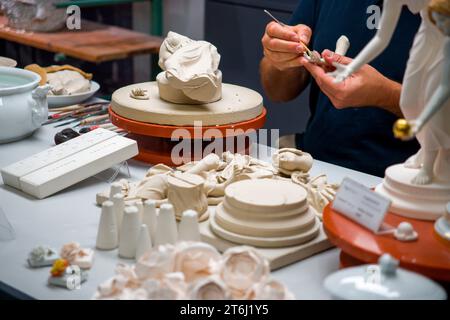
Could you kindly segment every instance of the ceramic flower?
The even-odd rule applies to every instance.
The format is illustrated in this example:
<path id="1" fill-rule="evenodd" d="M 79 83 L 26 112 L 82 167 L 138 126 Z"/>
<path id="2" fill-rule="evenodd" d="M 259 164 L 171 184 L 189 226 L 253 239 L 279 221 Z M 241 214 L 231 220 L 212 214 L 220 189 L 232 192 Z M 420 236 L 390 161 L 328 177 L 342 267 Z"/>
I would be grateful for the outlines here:
<path id="1" fill-rule="evenodd" d="M 246 297 L 247 300 L 291 300 L 294 298 L 291 292 L 289 292 L 287 288 L 281 283 L 273 279 L 267 279 L 259 283 L 256 283 L 248 293 Z"/>
<path id="2" fill-rule="evenodd" d="M 177 300 L 186 298 L 186 284 L 184 280 L 184 275 L 181 273 L 170 273 L 165 275 L 159 280 L 153 279 L 149 279 L 143 282 L 142 288 L 146 290 L 148 298 L 152 300 Z"/>
<path id="3" fill-rule="evenodd" d="M 253 285 L 262 281 L 269 275 L 270 270 L 268 261 L 257 253 L 252 247 L 244 246 L 230 248 L 223 254 L 223 260 L 220 273 L 222 279 L 233 294 L 233 297 L 238 298 L 242 298 Z"/>
<path id="4" fill-rule="evenodd" d="M 198 279 L 209 276 L 215 272 L 221 259 L 221 256 L 217 250 L 209 244 L 198 242 L 184 242 L 179 244 L 175 253 L 174 271 L 183 273 L 187 282 L 189 283 Z"/>
<path id="5" fill-rule="evenodd" d="M 57 277 L 58 277 L 62 276 L 69 265 L 70 265 L 68 261 L 64 259 L 59 259 L 55 261 L 52 267 L 50 272 L 52 276 Z"/>
<path id="6" fill-rule="evenodd" d="M 43 260 L 46 256 L 50 256 L 54 254 L 55 253 L 51 248 L 43 246 L 38 246 L 34 248 L 33 248 L 29 255 L 30 260 L 39 261 Z"/>
<path id="7" fill-rule="evenodd" d="M 74 261 L 79 253 L 81 249 L 80 244 L 75 242 L 71 242 L 64 245 L 63 246 L 60 252 L 61 259 L 62 258 L 67 260 L 70 262 Z"/>
<path id="8" fill-rule="evenodd" d="M 203 278 L 191 284 L 189 288 L 188 295 L 189 299 L 196 300 L 226 300 L 230 299 L 230 294 L 225 284 L 219 277 L 215 276 L 211 276 L 209 277 Z"/>
<path id="9" fill-rule="evenodd" d="M 138 261 L 136 265 L 135 270 L 137 277 L 142 280 L 150 278 L 153 279 L 158 279 L 163 277 L 167 273 L 173 272 L 174 268 L 174 247 L 171 245 L 164 246 L 160 246 L 149 251 L 142 256 Z"/>

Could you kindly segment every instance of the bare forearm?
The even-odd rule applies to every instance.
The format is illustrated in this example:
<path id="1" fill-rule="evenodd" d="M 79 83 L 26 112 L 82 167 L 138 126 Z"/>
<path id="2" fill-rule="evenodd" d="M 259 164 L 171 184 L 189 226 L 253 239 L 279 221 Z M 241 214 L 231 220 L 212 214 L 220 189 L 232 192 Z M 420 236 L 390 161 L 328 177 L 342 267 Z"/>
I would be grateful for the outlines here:
<path id="1" fill-rule="evenodd" d="M 308 72 L 302 67 L 291 68 L 282 71 L 273 66 L 267 58 L 263 58 L 260 65 L 260 71 L 262 84 L 265 91 L 270 100 L 278 102 L 286 102 L 294 99 L 305 89 L 308 84 L 309 78 Z"/>
<path id="2" fill-rule="evenodd" d="M 402 88 L 401 84 L 394 81 L 386 78 L 385 82 L 380 89 L 380 91 L 373 93 L 376 98 L 375 105 L 394 114 L 399 117 L 403 118 L 403 114 L 400 107 L 400 100 Z"/>

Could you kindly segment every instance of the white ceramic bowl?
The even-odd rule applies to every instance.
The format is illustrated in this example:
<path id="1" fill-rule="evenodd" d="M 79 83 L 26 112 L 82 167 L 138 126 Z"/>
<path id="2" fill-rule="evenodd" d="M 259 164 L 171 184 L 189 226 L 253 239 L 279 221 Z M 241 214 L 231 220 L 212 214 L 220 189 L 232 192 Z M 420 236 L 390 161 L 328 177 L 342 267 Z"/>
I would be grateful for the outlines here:
<path id="1" fill-rule="evenodd" d="M 0 66 L 5 67 L 15 67 L 17 66 L 17 62 L 14 60 L 10 58 L 0 56 Z"/>
<path id="2" fill-rule="evenodd" d="M 43 122 L 47 120 L 48 112 L 47 98 L 46 97 L 50 87 L 48 85 L 42 86 L 38 86 L 41 78 L 38 74 L 18 68 L 4 67 L 0 67 L 0 143 L 5 143 L 21 139 L 31 134 L 40 127 Z"/>
<path id="3" fill-rule="evenodd" d="M 87 92 L 70 95 L 48 95 L 48 102 L 49 108 L 54 108 L 72 105 L 84 102 L 90 98 L 100 89 L 100 85 L 95 81 L 91 81 L 91 90 Z"/>

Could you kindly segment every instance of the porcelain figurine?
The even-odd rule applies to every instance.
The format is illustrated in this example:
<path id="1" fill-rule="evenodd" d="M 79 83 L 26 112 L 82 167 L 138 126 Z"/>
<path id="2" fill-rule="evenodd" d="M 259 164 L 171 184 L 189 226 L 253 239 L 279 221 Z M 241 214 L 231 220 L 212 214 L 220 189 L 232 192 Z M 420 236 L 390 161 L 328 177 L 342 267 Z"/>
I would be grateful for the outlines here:
<path id="1" fill-rule="evenodd" d="M 140 221 L 138 209 L 134 206 L 129 206 L 125 208 L 119 238 L 119 256 L 123 258 L 131 259 L 135 258 L 136 251 L 138 238 L 141 224 Z"/>
<path id="2" fill-rule="evenodd" d="M 394 134 L 405 139 L 415 134 L 421 146 L 419 152 L 408 159 L 404 164 L 391 166 L 387 169 L 383 183 L 377 187 L 376 191 L 392 200 L 391 212 L 412 218 L 426 220 L 436 220 L 445 213 L 445 205 L 450 199 L 450 127 L 447 122 L 450 117 L 449 83 L 448 79 L 449 69 L 449 20 L 450 14 L 448 0 L 385 0 L 380 28 L 375 37 L 357 57 L 347 66 L 336 65 L 337 69 L 333 74 L 337 81 L 342 81 L 365 64 L 376 58 L 389 44 L 404 5 L 412 12 L 421 14 L 422 23 L 414 41 L 403 82 L 400 105 L 406 121 L 398 121 L 394 127 Z"/>
<path id="3" fill-rule="evenodd" d="M 215 46 L 208 42 L 204 41 L 195 41 L 174 32 L 169 32 L 160 49 L 159 60 L 159 65 L 163 71 L 157 77 L 160 97 L 164 100 L 175 103 L 190 104 L 202 104 L 216 101 L 221 99 L 222 93 L 222 74 L 219 69 L 220 57 Z"/>
<path id="4" fill-rule="evenodd" d="M 450 32 L 447 20 L 449 19 L 448 0 L 385 0 L 380 29 L 375 37 L 350 65 L 344 66 L 337 65 L 337 71 L 332 74 L 338 81 L 342 81 L 356 71 L 363 65 L 371 61 L 385 49 L 390 41 L 401 13 L 402 7 L 406 5 L 414 13 L 421 13 L 422 19 L 422 24 L 416 36 L 404 79 L 400 104 L 403 113 L 408 121 L 416 121 L 422 112 L 428 108 L 438 110 L 434 105 L 439 104 L 439 114 L 429 119 L 429 123 L 418 132 L 416 128 L 416 136 L 421 145 L 421 150 L 404 164 L 408 167 L 419 169 L 412 182 L 418 185 L 432 183 L 433 177 L 450 181 L 450 127 L 447 122 L 450 117 L 450 107 L 448 77 L 448 53 L 448 36 Z M 443 9 L 439 12 L 432 8 L 438 6 Z M 435 19 L 439 22 L 436 26 L 430 18 Z M 421 127 L 420 120 L 415 127 Z M 432 4 L 429 9 L 428 4 Z"/>
<path id="5" fill-rule="evenodd" d="M 59 257 L 57 253 L 54 249 L 47 246 L 38 246 L 34 248 L 33 248 L 31 252 L 29 254 L 27 261 L 30 267 L 36 268 L 40 267 L 51 266 Z"/>
<path id="6" fill-rule="evenodd" d="M 66 244 L 61 248 L 60 255 L 61 258 L 66 260 L 72 265 L 78 266 L 82 269 L 89 269 L 92 267 L 94 258 L 94 250 L 86 248 L 82 248 L 79 243 L 75 242 L 71 242 Z"/>
<path id="7" fill-rule="evenodd" d="M 111 201 L 105 201 L 102 205 L 101 215 L 98 228 L 96 243 L 96 247 L 101 250 L 112 250 L 118 247 L 119 240 L 118 235 L 118 229 L 116 219 L 116 214 L 114 210 L 114 203 Z"/>
<path id="8" fill-rule="evenodd" d="M 136 250 L 135 259 L 138 260 L 149 250 L 151 249 L 152 245 L 151 239 L 148 230 L 147 225 L 143 224 L 142 224 L 140 228 L 137 244 Z"/>
<path id="9" fill-rule="evenodd" d="M 394 233 L 394 235 L 397 240 L 405 242 L 414 241 L 418 239 L 418 233 L 416 232 L 411 224 L 407 222 L 403 222 L 399 224 Z"/>

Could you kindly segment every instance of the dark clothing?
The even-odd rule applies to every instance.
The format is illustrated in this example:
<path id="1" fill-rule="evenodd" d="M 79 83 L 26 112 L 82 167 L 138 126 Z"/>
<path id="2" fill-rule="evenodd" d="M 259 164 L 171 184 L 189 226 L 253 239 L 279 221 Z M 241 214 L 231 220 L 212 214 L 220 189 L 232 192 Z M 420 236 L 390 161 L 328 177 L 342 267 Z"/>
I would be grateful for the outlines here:
<path id="1" fill-rule="evenodd" d="M 386 168 L 393 164 L 403 162 L 419 149 L 418 141 L 404 142 L 394 138 L 392 131 L 393 125 L 397 118 L 394 114 L 377 107 L 370 107 L 348 108 L 340 110 L 336 109 L 325 94 L 321 92 L 314 80 L 311 84 L 310 105 L 311 115 L 305 133 L 297 135 L 297 147 L 312 154 L 314 158 L 356 170 L 383 177 Z M 311 27 L 313 31 L 313 36 L 309 47 L 321 53 L 325 49 L 334 50 L 337 39 L 342 35 L 346 35 L 350 40 L 351 46 L 346 56 L 354 58 L 374 36 L 377 30 L 370 30 L 367 26 L 367 19 L 371 16 L 367 12 L 367 8 L 371 5 L 382 5 L 382 1 L 370 0 L 301 0 L 290 21 L 290 25 L 305 24 Z M 402 81 L 413 40 L 421 21 L 420 15 L 414 15 L 405 7 L 394 36 L 389 46 L 371 65 L 386 77 L 398 82 Z M 383 94 L 381 91 L 372 94 Z"/>

